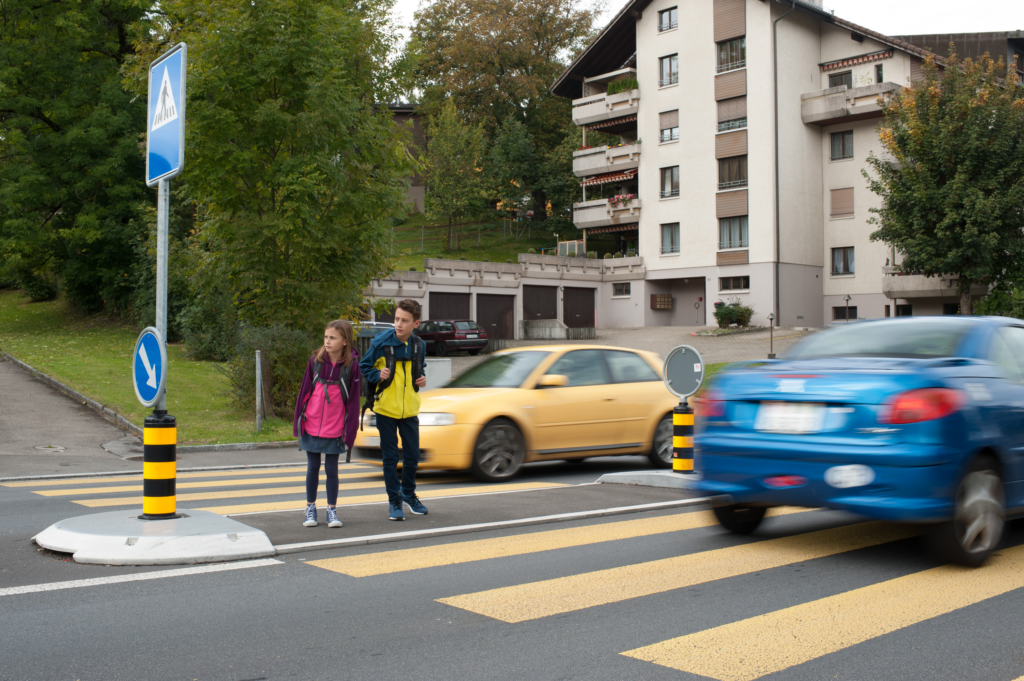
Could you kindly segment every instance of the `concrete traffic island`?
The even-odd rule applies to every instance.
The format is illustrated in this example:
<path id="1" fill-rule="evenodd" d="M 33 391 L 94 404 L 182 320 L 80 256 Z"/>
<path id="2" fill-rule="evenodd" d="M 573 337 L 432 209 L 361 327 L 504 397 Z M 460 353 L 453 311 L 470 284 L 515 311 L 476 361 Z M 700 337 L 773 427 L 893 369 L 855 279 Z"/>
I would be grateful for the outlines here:
<path id="1" fill-rule="evenodd" d="M 701 478 L 699 473 L 684 475 L 670 470 L 640 470 L 642 471 L 609 473 L 601 476 L 597 482 L 604 484 L 620 484 L 683 489 L 693 489 L 695 485 Z"/>
<path id="2" fill-rule="evenodd" d="M 117 565 L 176 565 L 225 561 L 275 556 L 275 549 L 264 532 L 209 511 L 186 510 L 176 519 L 146 520 L 139 519 L 142 509 L 117 511 L 75 517 L 57 522 L 33 537 L 33 541 L 40 546 L 54 551 L 73 554 L 73 559 L 78 563 Z"/>

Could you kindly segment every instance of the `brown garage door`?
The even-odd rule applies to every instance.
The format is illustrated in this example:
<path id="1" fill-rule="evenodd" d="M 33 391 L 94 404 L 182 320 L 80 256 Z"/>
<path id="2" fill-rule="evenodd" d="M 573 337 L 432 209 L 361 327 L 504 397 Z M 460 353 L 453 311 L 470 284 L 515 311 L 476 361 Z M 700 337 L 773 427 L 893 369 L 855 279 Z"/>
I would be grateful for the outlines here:
<path id="1" fill-rule="evenodd" d="M 557 287 L 549 286 L 537 286 L 523 285 L 523 320 L 557 319 Z"/>
<path id="2" fill-rule="evenodd" d="M 429 300 L 429 318 L 433 320 L 442 319 L 470 319 L 470 293 L 445 293 L 431 292 Z"/>
<path id="3" fill-rule="evenodd" d="M 515 297 L 507 295 L 497 295 L 477 294 L 477 322 L 487 333 L 489 339 L 514 339 L 514 317 Z"/>
<path id="4" fill-rule="evenodd" d="M 595 289 L 589 288 L 579 288 L 565 287 L 564 292 L 563 304 L 564 314 L 564 322 L 567 327 L 574 328 L 595 328 Z"/>

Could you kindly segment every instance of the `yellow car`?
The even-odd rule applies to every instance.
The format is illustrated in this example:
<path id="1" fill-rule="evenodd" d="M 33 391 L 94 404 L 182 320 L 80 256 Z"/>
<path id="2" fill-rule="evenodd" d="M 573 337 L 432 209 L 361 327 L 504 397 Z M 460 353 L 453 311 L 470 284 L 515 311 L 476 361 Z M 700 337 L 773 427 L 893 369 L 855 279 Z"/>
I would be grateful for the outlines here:
<path id="1" fill-rule="evenodd" d="M 519 348 L 496 353 L 450 382 L 445 388 L 423 393 L 420 414 L 421 469 L 469 470 L 481 481 L 504 481 L 516 475 L 524 463 L 551 460 L 580 459 L 593 456 L 647 454 L 656 467 L 670 468 L 672 453 L 672 410 L 680 401 L 668 391 L 661 379 L 662 361 L 656 354 L 617 347 L 567 345 Z M 380 464 L 382 456 L 375 414 L 367 413 L 354 447 L 355 457 Z"/>

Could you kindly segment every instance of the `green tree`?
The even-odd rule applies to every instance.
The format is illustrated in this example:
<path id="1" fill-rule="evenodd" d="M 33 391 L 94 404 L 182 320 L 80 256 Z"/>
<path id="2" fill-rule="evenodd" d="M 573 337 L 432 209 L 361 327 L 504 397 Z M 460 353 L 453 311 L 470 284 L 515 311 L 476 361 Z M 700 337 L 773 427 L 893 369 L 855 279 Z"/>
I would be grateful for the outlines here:
<path id="1" fill-rule="evenodd" d="M 442 107 L 440 114 L 430 119 L 428 125 L 427 160 L 427 190 L 425 198 L 425 206 L 428 217 L 444 221 L 448 225 L 447 248 L 453 250 L 458 247 L 457 224 L 482 210 L 486 202 L 485 178 L 481 166 L 484 159 L 486 145 L 482 126 L 470 124 L 463 120 L 454 101 L 449 101 Z"/>
<path id="2" fill-rule="evenodd" d="M 573 203 L 583 200 L 580 179 L 573 173 L 573 153 L 578 150 L 582 144 L 582 130 L 569 121 L 563 127 L 565 136 L 560 144 L 543 155 L 539 168 L 538 181 L 551 205 L 551 212 L 555 217 L 571 219 L 571 211 Z"/>
<path id="3" fill-rule="evenodd" d="M 1014 75 L 1009 81 L 999 81 L 996 74 L 1004 67 L 986 54 L 977 60 L 961 59 L 953 52 L 941 74 L 932 57 L 925 60 L 925 79 L 901 90 L 883 107 L 885 118 L 878 134 L 886 155 L 869 157 L 868 163 L 875 176 L 864 173 L 872 191 L 881 197 L 882 204 L 871 221 L 879 227 L 870 238 L 892 245 L 901 256 L 898 270 L 932 275 L 957 274 L 961 314 L 972 314 L 971 284 L 997 285 L 1018 275 L 1024 247 L 1024 92 Z"/>
<path id="4" fill-rule="evenodd" d="M 387 221 L 404 212 L 412 161 L 406 149 L 406 134 L 394 125 L 388 110 L 377 104 L 389 96 L 386 57 L 389 49 L 388 2 L 270 0 L 240 4 L 231 0 L 161 0 L 162 18 L 141 43 L 128 82 L 139 94 L 145 91 L 145 65 L 179 40 L 189 44 L 187 158 L 183 179 L 185 193 L 197 207 L 198 231 L 225 273 L 242 320 L 261 326 L 279 324 L 298 329 L 319 330 L 325 320 L 350 313 L 362 303 L 364 287 L 389 269 Z"/>
<path id="5" fill-rule="evenodd" d="M 492 184 L 495 195 L 501 200 L 503 210 L 509 211 L 518 209 L 522 203 L 524 196 L 534 191 L 538 175 L 538 160 L 533 141 L 525 125 L 513 117 L 509 117 L 499 126 L 491 146 L 486 169 Z"/>
<path id="6" fill-rule="evenodd" d="M 76 2 L 21 1 L 0 2 L 0 266 L 30 291 L 57 278 L 71 301 L 87 312 L 126 306 L 131 290 L 126 284 L 137 241 L 144 237 L 146 228 L 140 212 L 155 198 L 144 184 L 144 160 L 139 148 L 140 134 L 145 128 L 145 101 L 121 89 L 121 69 L 135 51 L 130 39 L 133 29 L 145 30 L 152 0 L 80 0 Z M 50 282 L 43 289 L 55 290 Z"/>

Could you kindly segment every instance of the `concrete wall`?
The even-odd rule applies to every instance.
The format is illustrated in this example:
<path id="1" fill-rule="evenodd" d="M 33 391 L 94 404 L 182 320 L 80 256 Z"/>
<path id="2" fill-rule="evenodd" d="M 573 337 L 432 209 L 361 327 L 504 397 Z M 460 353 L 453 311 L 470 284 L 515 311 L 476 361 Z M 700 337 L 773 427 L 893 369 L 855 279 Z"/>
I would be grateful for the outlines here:
<path id="1" fill-rule="evenodd" d="M 780 325 L 788 327 L 819 327 L 827 324 L 831 317 L 823 317 L 821 302 L 823 293 L 823 267 L 783 263 L 780 268 L 779 276 L 780 282 Z"/>

